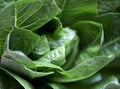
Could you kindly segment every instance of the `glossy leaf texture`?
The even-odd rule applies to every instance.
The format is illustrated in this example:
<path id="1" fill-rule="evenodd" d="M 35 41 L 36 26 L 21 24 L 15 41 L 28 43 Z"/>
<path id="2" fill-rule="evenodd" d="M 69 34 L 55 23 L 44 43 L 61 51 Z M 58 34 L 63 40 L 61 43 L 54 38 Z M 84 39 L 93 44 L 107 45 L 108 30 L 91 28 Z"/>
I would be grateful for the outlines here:
<path id="1" fill-rule="evenodd" d="M 0 89 L 7 89 L 9 88 L 14 89 L 120 89 L 120 85 L 119 83 L 120 79 L 119 75 L 120 69 L 119 70 L 120 54 L 120 0 L 0 0 Z"/>
<path id="2" fill-rule="evenodd" d="M 102 56 L 95 56 L 97 57 L 90 58 L 82 62 L 73 68 L 67 71 L 63 71 L 62 75 L 57 75 L 52 77 L 52 75 L 50 79 L 57 82 L 72 82 L 80 80 L 87 78 L 91 76 L 97 72 L 102 68 L 107 65 L 112 61 L 113 61 L 114 57 L 110 56 L 112 57 Z"/>
<path id="3" fill-rule="evenodd" d="M 0 1 L 1 3 L 0 2 L 1 7 L 0 16 L 0 49 L 1 51 L 0 56 L 3 52 L 3 50 L 6 37 L 10 31 L 14 29 L 14 27 L 19 28 L 31 30 L 36 30 L 45 24 L 58 14 L 60 11 L 60 10 L 57 6 L 54 0 L 36 0 L 38 1 L 34 0 L 21 0 L 15 1 L 11 0 L 9 1 Z M 2 5 L 6 4 L 5 5 L 5 6 Z"/>
<path id="4" fill-rule="evenodd" d="M 58 63 L 63 64 L 65 57 L 64 59 L 65 55 L 65 51 L 64 50 L 63 52 L 64 47 L 64 46 L 54 51 L 52 52 L 54 53 L 51 52 L 42 58 L 41 57 L 42 62 L 38 61 L 35 62 L 33 61 L 29 58 L 27 56 L 26 52 L 30 52 L 35 48 L 36 44 L 39 44 L 39 36 L 36 34 L 35 34 L 31 31 L 19 29 L 17 29 L 12 31 L 11 31 L 8 36 L 6 44 L 6 49 L 3 55 L 2 56 L 1 61 L 1 65 L 8 69 L 14 70 L 15 72 L 20 74 L 21 75 L 22 75 L 32 78 L 45 76 L 51 74 L 55 73 L 53 72 L 55 71 L 49 71 L 49 69 L 56 68 L 54 69 L 62 70 L 62 69 L 54 65 L 48 63 L 48 62 L 44 61 L 48 59 L 49 62 L 49 60 L 49 59 L 53 58 L 53 62 Z M 48 68 L 48 71 L 43 71 L 42 69 L 44 68 Z M 47 64 L 43 66 L 40 64 L 45 64 L 43 63 Z M 32 40 L 34 38 L 37 40 L 33 40 L 33 43 Z M 30 41 L 30 45 L 26 43 L 29 43 Z M 49 55 L 51 56 L 51 58 L 49 58 Z M 10 39 L 14 39 L 14 40 L 10 40 Z M 15 44 L 13 41 L 14 41 L 16 42 Z M 22 43 L 21 45 L 21 41 L 23 41 Z M 24 36 L 25 38 L 25 39 L 23 38 Z M 19 49 L 16 48 L 20 47 L 19 48 Z M 52 56 L 50 54 L 54 55 Z M 63 62 L 60 61 L 63 60 Z M 39 70 L 36 69 L 39 68 Z M 12 41 L 11 43 L 10 41 L 11 41 Z M 31 48 L 30 46 L 31 44 Z M 63 48 L 62 50 L 61 48 L 62 48 Z M 48 55 L 48 57 L 46 56 Z M 29 37 L 26 37 L 27 36 Z M 27 47 L 29 48 L 26 48 Z M 54 60 L 55 59 L 57 60 Z"/>

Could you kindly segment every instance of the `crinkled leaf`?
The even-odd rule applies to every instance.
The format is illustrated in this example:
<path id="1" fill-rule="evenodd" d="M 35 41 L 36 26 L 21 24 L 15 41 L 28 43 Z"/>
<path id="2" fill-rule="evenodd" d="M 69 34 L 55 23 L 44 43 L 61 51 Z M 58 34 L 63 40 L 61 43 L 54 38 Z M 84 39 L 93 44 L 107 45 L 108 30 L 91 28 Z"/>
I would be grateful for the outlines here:
<path id="1" fill-rule="evenodd" d="M 47 37 L 45 35 L 41 35 L 43 36 L 40 36 L 40 40 L 36 47 L 34 49 L 30 54 L 29 56 L 33 59 L 37 59 L 49 52 L 50 52 L 50 48 Z M 44 45 L 43 46 L 43 44 L 44 44 Z"/>
<path id="2" fill-rule="evenodd" d="M 54 0 L 26 0 L 12 1 L 14 0 L 5 1 L 7 0 L 3 1 L 4 0 L 0 1 L 0 50 L 0 56 L 2 55 L 4 46 L 5 40 L 9 32 L 15 28 L 13 27 L 22 28 L 23 28 L 31 30 L 36 30 L 47 23 L 49 21 L 60 12 L 60 10 L 57 6 Z M 1 36 L 1 35 L 5 35 L 3 36 Z"/>
<path id="3" fill-rule="evenodd" d="M 73 30 L 68 27 L 65 28 L 56 30 L 53 34 L 53 35 L 48 37 L 48 39 L 51 49 L 54 49 L 59 47 L 63 45 L 65 45 L 66 50 L 65 51 L 66 55 L 69 53 L 73 45 L 72 45 L 74 41 L 74 39 L 75 39 L 77 35 L 76 36 L 76 31 Z"/>
<path id="4" fill-rule="evenodd" d="M 57 48 L 52 51 L 50 51 L 50 52 L 46 54 L 42 57 L 39 59 L 37 59 L 41 62 L 46 62 L 54 64 L 60 66 L 64 64 L 66 60 L 65 59 L 65 49 L 64 45 L 62 46 Z"/>
<path id="5" fill-rule="evenodd" d="M 74 59 L 76 56 L 78 49 L 77 48 L 79 43 L 79 39 L 76 33 L 76 31 L 73 31 L 75 30 L 68 28 L 70 27 L 68 27 L 61 29 L 57 29 L 53 35 L 54 36 L 52 36 L 48 38 L 50 45 L 51 49 L 54 49 L 65 44 L 65 53 L 67 61 L 66 62 L 64 66 L 64 69 L 70 69 L 68 68 L 72 67 L 73 62 L 74 64 Z"/>
<path id="6" fill-rule="evenodd" d="M 1 22 L 0 20 L 1 26 L 0 28 L 7 28 L 11 26 L 22 28 L 26 28 L 30 30 L 35 30 L 47 23 L 49 21 L 60 12 L 60 10 L 57 6 L 54 0 L 36 0 L 38 1 L 34 0 L 23 0 L 15 1 L 11 0 L 12 3 L 13 1 L 13 3 L 9 5 L 9 2 L 5 9 L 0 12 L 0 16 Z M 5 3 L 4 0 L 3 2 Z M 4 24 L 7 23 L 9 24 Z M 44 14 L 43 12 L 44 10 Z M 6 14 L 8 15 L 5 15 Z M 5 25 L 7 26 L 4 26 Z"/>
<path id="7" fill-rule="evenodd" d="M 30 0 L 26 2 L 25 1 L 21 1 L 16 3 L 16 7 L 17 11 L 15 12 L 19 12 L 17 14 L 18 19 L 17 17 L 17 26 L 21 28 L 25 28 L 31 30 L 35 30 L 39 28 L 44 25 L 49 21 L 60 12 L 60 10 L 57 6 L 54 0 L 41 0 L 33 1 L 35 0 Z"/>
<path id="8" fill-rule="evenodd" d="M 76 56 L 78 50 L 77 48 L 79 43 L 79 39 L 76 33 L 77 32 L 67 27 L 66 28 L 62 28 L 61 23 L 58 18 L 55 18 L 53 19 L 41 28 L 39 28 L 41 29 L 36 31 L 36 33 L 41 35 L 42 34 L 47 35 L 48 41 L 50 45 L 50 49 L 53 50 L 63 45 L 65 45 L 65 52 L 66 58 L 70 61 L 65 61 L 68 62 L 64 65 L 64 69 L 67 69 L 73 66 L 71 65 L 74 63 L 74 59 Z"/>

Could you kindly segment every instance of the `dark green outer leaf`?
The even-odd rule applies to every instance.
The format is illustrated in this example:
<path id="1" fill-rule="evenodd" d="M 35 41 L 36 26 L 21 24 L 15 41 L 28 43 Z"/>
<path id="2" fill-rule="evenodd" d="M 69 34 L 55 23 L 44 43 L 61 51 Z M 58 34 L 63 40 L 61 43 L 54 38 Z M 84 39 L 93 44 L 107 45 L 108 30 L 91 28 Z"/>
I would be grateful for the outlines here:
<path id="1" fill-rule="evenodd" d="M 4 51 L 4 43 L 5 43 L 6 37 L 8 35 L 9 32 L 9 30 L 3 29 L 3 30 L 0 30 L 0 57 L 1 57 L 1 55 L 3 54 L 3 51 Z M 4 30 L 4 31 L 3 31 Z"/>
<path id="2" fill-rule="evenodd" d="M 60 12 L 60 10 L 57 6 L 54 0 L 36 0 L 38 1 L 30 0 L 25 0 L 27 1 L 22 0 L 20 1 L 16 1 L 2 11 L 0 13 L 0 25 L 3 27 L 0 27 L 1 28 L 7 28 L 11 26 L 14 27 L 25 28 L 29 28 L 29 30 L 35 30 L 42 26 L 52 19 L 55 16 Z M 32 28 L 29 27 L 33 26 L 32 27 Z M 8 23 L 10 24 L 5 24 Z M 6 25 L 8 26 L 3 26 Z M 44 10 L 44 14 L 43 12 Z M 42 23 L 39 23 L 40 22 Z M 39 27 L 38 26 L 39 24 Z"/>
<path id="3" fill-rule="evenodd" d="M 60 10 L 57 6 L 54 0 L 40 0 L 36 1 L 32 1 L 32 3 L 29 1 L 32 5 L 31 7 L 31 5 L 27 6 L 24 6 L 23 10 L 23 6 L 24 4 L 26 5 L 28 5 L 28 3 L 24 2 L 26 3 L 22 4 L 24 3 L 22 1 L 17 3 L 16 4 L 16 9 L 18 10 L 22 10 L 18 13 L 17 13 L 18 15 L 17 16 L 21 19 L 17 19 L 17 26 L 21 28 L 25 28 L 31 30 L 36 30 L 47 23 L 49 21 L 60 12 Z M 26 10 L 28 11 L 24 14 L 24 8 L 25 10 Z M 23 16 L 22 16 L 18 14 L 22 14 Z M 37 7 L 39 6 L 39 8 Z M 38 4 L 39 2 L 39 5 Z"/>
<path id="4" fill-rule="evenodd" d="M 2 55 L 4 46 L 5 40 L 9 32 L 15 28 L 13 27 L 22 28 L 26 28 L 30 30 L 36 30 L 47 23 L 49 21 L 60 12 L 60 10 L 57 6 L 54 0 L 36 0 L 38 1 L 30 0 L 26 0 L 14 1 L 13 3 L 13 0 L 11 1 L 7 1 L 9 3 L 6 3 L 5 9 L 4 7 L 0 7 L 0 8 L 4 8 L 1 12 L 0 10 L 0 57 Z M 1 5 L 6 2 L 6 1 L 1 1 L 0 4 Z M 3 33 L 4 35 L 5 36 L 1 36 Z"/>
<path id="5" fill-rule="evenodd" d="M 114 55 L 116 57 L 120 56 L 120 51 L 119 53 L 120 45 L 120 36 L 119 38 L 120 34 L 120 24 L 119 26 L 120 20 L 120 14 L 118 13 L 108 13 L 110 14 L 105 14 L 100 16 L 96 18 L 96 22 L 97 21 L 103 24 L 104 32 L 105 36 L 105 40 L 104 44 L 101 49 L 100 51 L 100 55 L 105 55 L 109 56 Z"/>
<path id="6" fill-rule="evenodd" d="M 23 88 L 18 87 L 21 85 L 22 86 L 23 86 L 24 89 L 34 89 L 32 85 L 27 81 L 17 75 L 12 73 L 5 69 L 1 67 L 0 66 L 0 70 L 4 72 L 2 73 L 6 73 L 13 78 L 16 79 L 14 80 L 17 80 L 13 82 L 15 84 L 12 86 L 11 87 L 9 86 L 10 87 L 4 86 L 0 89 L 6 89 L 6 87 L 9 88 L 16 89 L 21 89 Z M 7 81 L 10 79 L 11 79 L 10 81 L 13 81 L 13 79 L 10 78 L 8 77 L 9 78 L 5 80 L 6 82 L 7 84 L 8 82 Z M 16 81 L 17 81 L 20 85 L 16 85 L 18 86 L 15 85 L 16 84 Z M 9 82 L 10 85 L 11 82 Z M 15 87 L 13 86 L 17 86 L 16 87 L 16 88 Z M 6 75 L 5 77 L 7 77 Z M 0 84 L 1 84 L 1 83 L 0 82 Z M 1 86 L 0 85 L 0 87 L 1 87 Z M 14 88 L 12 88 L 12 87 L 13 87 Z"/>
<path id="7" fill-rule="evenodd" d="M 61 8 L 63 9 L 60 17 L 61 22 L 62 20 L 63 26 L 70 26 L 75 23 L 82 20 L 82 21 L 85 20 L 92 20 L 97 14 L 97 0 L 89 0 L 91 1 L 87 0 L 64 0 L 63 3 L 64 4 L 60 4 L 62 3 L 58 0 L 56 0 L 56 1 L 58 5 L 64 5 L 59 7 L 63 7 Z"/>
<path id="8" fill-rule="evenodd" d="M 120 20 L 120 14 L 118 13 L 109 13 L 101 15 L 96 18 L 96 21 L 102 24 L 103 26 L 105 38 L 105 43 L 109 41 L 113 40 L 118 37 L 120 36 L 120 24 L 119 26 Z"/>
<path id="9" fill-rule="evenodd" d="M 24 87 L 20 86 L 20 84 L 13 78 L 12 78 L 7 74 L 5 74 L 7 73 L 2 70 L 1 71 L 1 66 L 0 68 L 0 89 L 10 89 L 8 88 L 15 89 L 22 89 Z"/>
<path id="10" fill-rule="evenodd" d="M 98 0 L 98 10 L 99 14 L 102 14 L 111 12 L 115 12 L 116 10 L 120 5 L 120 0 Z"/>

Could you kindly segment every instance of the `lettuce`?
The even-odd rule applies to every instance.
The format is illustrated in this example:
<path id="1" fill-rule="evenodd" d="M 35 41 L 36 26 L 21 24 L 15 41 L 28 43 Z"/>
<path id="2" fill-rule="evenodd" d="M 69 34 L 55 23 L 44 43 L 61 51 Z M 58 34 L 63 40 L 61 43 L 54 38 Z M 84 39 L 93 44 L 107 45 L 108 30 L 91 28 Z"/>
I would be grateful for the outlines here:
<path id="1" fill-rule="evenodd" d="M 120 56 L 120 10 L 119 12 L 120 4 L 120 0 L 58 0 L 1 0 L 0 3 L 0 89 L 9 89 L 7 88 L 16 89 L 81 89 L 120 89 L 119 64 L 118 64 Z"/>

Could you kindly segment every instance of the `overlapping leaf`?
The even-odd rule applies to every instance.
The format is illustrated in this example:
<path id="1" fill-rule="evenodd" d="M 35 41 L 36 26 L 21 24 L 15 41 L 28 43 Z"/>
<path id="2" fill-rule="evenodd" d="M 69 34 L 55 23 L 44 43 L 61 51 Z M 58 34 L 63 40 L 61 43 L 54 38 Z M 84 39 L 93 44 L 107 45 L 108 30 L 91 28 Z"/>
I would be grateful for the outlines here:
<path id="1" fill-rule="evenodd" d="M 36 0 L 38 1 L 32 0 L 28 0 L 14 1 L 12 0 L 8 2 L 6 1 L 1 1 L 0 5 L 1 4 L 2 5 L 1 8 L 2 10 L 0 12 L 0 48 L 1 52 L 0 50 L 0 56 L 3 52 L 3 51 L 5 40 L 9 31 L 14 29 L 14 27 L 31 30 L 35 30 L 39 28 L 45 24 L 49 21 L 60 12 L 60 9 L 59 9 L 54 1 L 55 0 Z M 5 4 L 6 3 L 5 7 L 2 7 L 4 3 Z"/>
<path id="2" fill-rule="evenodd" d="M 119 71 L 115 72 L 110 68 L 113 68 L 112 61 L 116 63 L 117 62 L 113 60 L 117 58 L 119 63 L 120 51 L 120 13 L 119 15 L 120 1 L 118 0 L 58 0 L 1 0 L 0 3 L 0 55 L 2 55 L 0 61 L 0 78 L 0 87 L 4 89 L 5 88 L 9 88 L 7 84 L 9 81 L 16 82 L 14 86 L 10 84 L 11 88 L 16 89 L 22 88 L 29 89 L 75 89 L 73 88 L 80 89 L 78 88 L 85 89 L 110 89 L 114 88 L 119 89 L 120 87 L 118 80 L 119 78 L 118 76 L 114 77 L 114 74 L 118 75 Z M 5 76 L 9 78 L 7 83 Z M 119 69 L 119 66 L 115 66 L 116 69 Z M 61 8 L 62 12 L 59 14 Z M 106 75 L 107 74 L 105 77 L 102 75 Z M 58 17 L 54 16 L 58 15 Z M 62 24 L 64 27 L 63 29 Z"/>

